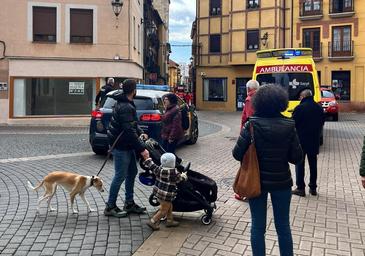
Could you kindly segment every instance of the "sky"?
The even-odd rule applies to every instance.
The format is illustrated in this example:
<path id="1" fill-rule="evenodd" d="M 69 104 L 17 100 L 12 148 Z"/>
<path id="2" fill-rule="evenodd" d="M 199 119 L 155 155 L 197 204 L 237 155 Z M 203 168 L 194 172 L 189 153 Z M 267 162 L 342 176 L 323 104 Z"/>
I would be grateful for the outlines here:
<path id="1" fill-rule="evenodd" d="M 191 42 L 190 36 L 192 24 L 195 18 L 195 11 L 196 7 L 195 0 L 171 0 L 170 4 L 169 37 L 170 44 L 172 45 L 172 52 L 169 58 L 178 63 L 184 62 L 185 63 L 190 63 L 191 51 L 191 46 L 187 47 L 179 47 L 173 45 L 191 45 L 192 41 Z"/>

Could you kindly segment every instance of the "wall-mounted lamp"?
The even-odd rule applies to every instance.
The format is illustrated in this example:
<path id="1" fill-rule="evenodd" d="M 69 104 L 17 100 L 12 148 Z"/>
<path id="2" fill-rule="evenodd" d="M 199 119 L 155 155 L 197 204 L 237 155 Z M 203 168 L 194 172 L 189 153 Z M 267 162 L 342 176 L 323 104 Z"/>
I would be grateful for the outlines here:
<path id="1" fill-rule="evenodd" d="M 264 34 L 260 39 L 263 46 L 266 46 L 267 44 L 268 36 L 268 32 L 265 32 Z"/>
<path id="2" fill-rule="evenodd" d="M 123 0 L 112 0 L 111 2 L 112 8 L 117 20 L 116 27 L 118 27 L 118 17 L 122 9 L 123 5 Z"/>

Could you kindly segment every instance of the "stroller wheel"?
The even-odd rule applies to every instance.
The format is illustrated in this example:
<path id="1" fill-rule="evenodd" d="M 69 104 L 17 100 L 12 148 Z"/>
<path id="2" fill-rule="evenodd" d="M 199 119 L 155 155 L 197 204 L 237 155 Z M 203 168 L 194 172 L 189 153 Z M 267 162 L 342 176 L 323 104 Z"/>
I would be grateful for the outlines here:
<path id="1" fill-rule="evenodd" d="M 201 221 L 204 225 L 208 225 L 211 224 L 212 219 L 211 216 L 210 216 L 207 214 L 206 214 L 201 217 Z"/>
<path id="2" fill-rule="evenodd" d="M 153 195 L 155 194 L 151 194 L 149 198 L 149 201 L 150 205 L 155 206 L 155 207 L 160 205 L 160 202 L 159 204 L 158 199 Z"/>

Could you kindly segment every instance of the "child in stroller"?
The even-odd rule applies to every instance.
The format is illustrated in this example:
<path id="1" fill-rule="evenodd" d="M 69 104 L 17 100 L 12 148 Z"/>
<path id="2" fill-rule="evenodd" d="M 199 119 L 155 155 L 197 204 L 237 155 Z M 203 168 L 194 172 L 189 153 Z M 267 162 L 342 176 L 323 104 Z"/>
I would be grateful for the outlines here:
<path id="1" fill-rule="evenodd" d="M 217 186 L 215 181 L 204 175 L 190 169 L 190 162 L 185 166 L 182 165 L 182 159 L 176 156 L 176 169 L 181 173 L 186 172 L 188 177 L 187 181 L 184 181 L 177 184 L 177 191 L 175 200 L 172 201 L 174 212 L 191 212 L 200 210 L 204 210 L 205 214 L 201 218 L 202 224 L 208 225 L 211 223 L 213 211 L 216 207 L 215 202 L 217 198 Z M 161 155 L 165 153 L 165 151 L 158 142 L 151 138 L 146 141 L 145 142 L 147 149 L 150 153 L 150 156 L 157 165 L 161 165 L 160 159 Z M 140 166 L 146 172 L 140 173 L 139 178 L 142 184 L 152 186 L 155 182 L 155 178 L 151 171 L 143 165 L 143 161 L 141 159 Z M 148 202 L 153 206 L 157 206 L 160 204 L 152 192 Z"/>
<path id="2" fill-rule="evenodd" d="M 150 220 L 147 224 L 151 229 L 155 230 L 159 230 L 159 223 L 162 217 L 166 216 L 167 220 L 166 227 L 174 227 L 179 225 L 179 222 L 173 220 L 172 209 L 173 209 L 172 202 L 175 198 L 176 194 L 176 184 L 182 181 L 187 179 L 186 172 L 181 174 L 177 171 L 175 167 L 175 163 L 176 159 L 174 154 L 170 153 L 164 153 L 161 157 L 161 166 L 156 165 L 151 158 L 149 158 L 143 162 L 144 166 L 152 171 L 156 178 L 155 184 L 153 190 L 153 194 L 158 200 L 160 204 L 160 208 L 154 216 Z"/>

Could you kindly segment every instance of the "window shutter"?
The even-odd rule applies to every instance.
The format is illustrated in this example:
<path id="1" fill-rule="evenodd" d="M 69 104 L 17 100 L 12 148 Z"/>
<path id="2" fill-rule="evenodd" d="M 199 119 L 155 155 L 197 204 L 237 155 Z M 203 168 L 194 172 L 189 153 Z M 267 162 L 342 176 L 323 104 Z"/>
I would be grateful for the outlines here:
<path id="1" fill-rule="evenodd" d="M 93 34 L 93 10 L 83 9 L 70 9 L 70 42 L 78 42 L 82 43 L 86 42 L 88 43 L 92 42 Z"/>
<path id="2" fill-rule="evenodd" d="M 56 41 L 56 8 L 52 7 L 38 7 L 34 6 L 33 9 L 33 40 L 38 41 Z M 45 39 L 39 39 L 43 37 Z"/>

